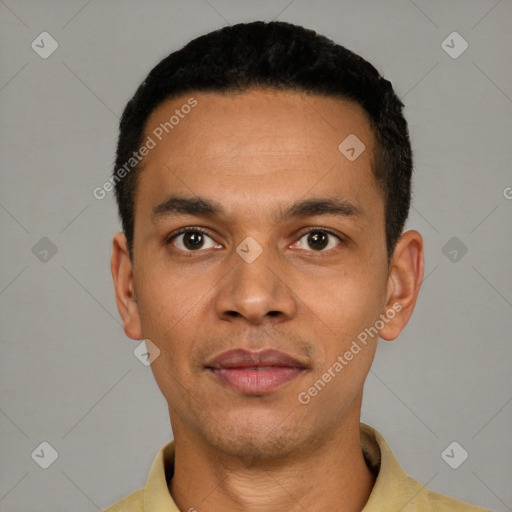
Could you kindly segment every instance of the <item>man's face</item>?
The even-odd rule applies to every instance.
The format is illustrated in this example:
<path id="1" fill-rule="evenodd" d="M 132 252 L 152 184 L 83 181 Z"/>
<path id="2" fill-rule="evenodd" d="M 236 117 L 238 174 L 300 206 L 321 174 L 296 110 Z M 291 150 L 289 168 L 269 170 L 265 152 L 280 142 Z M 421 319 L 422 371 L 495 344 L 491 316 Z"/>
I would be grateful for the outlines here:
<path id="1" fill-rule="evenodd" d="M 285 92 L 253 90 L 239 94 L 195 93 L 165 102 L 153 112 L 146 126 L 145 138 L 193 96 L 198 104 L 146 155 L 138 180 L 134 237 L 133 286 L 137 301 L 137 315 L 124 325 L 128 336 L 149 339 L 162 351 L 152 365 L 154 376 L 167 401 L 176 440 L 185 432 L 225 453 L 241 456 L 281 457 L 320 439 L 359 414 L 363 385 L 373 358 L 378 337 L 368 337 L 367 344 L 336 372 L 332 367 L 365 329 L 371 327 L 388 308 L 389 280 L 385 239 L 384 199 L 371 170 L 375 141 L 368 122 L 360 106 L 338 99 Z M 239 348 L 255 351 L 274 348 L 299 360 L 303 369 L 290 371 L 291 379 L 267 389 L 257 375 L 245 388 L 233 387 L 207 365 L 222 352 Z M 170 196 L 215 201 L 223 210 L 216 214 L 176 212 L 162 206 Z M 313 199 L 352 204 L 337 212 L 315 209 L 285 214 L 294 203 Z M 353 162 L 337 146 L 352 133 L 367 146 Z M 321 378 L 325 384 L 318 393 L 304 394 Z M 274 378 L 281 378 L 286 370 L 272 369 Z M 173 237 L 183 227 L 189 232 Z M 330 369 L 331 379 L 321 377 Z M 199 227 L 205 234 L 194 232 Z"/>

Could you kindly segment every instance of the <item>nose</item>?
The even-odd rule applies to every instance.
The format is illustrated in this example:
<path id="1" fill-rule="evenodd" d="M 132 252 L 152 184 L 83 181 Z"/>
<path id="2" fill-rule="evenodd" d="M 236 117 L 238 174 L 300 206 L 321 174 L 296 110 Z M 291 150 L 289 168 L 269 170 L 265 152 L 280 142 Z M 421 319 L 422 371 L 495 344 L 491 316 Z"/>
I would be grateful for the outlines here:
<path id="1" fill-rule="evenodd" d="M 279 261 L 279 256 L 266 247 L 261 253 L 254 261 L 247 261 L 237 253 L 233 253 L 230 264 L 234 266 L 219 283 L 215 299 L 215 306 L 217 314 L 223 320 L 238 320 L 243 319 L 250 324 L 259 324 L 270 321 L 277 323 L 293 318 L 297 310 L 297 301 L 288 278 L 288 274 L 283 266 L 285 262 Z"/>

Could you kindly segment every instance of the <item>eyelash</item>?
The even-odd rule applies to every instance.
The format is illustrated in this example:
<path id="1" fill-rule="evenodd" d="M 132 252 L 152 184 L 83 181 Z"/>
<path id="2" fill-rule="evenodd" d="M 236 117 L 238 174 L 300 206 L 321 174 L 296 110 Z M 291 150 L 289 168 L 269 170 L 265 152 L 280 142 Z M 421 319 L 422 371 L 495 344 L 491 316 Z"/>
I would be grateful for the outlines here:
<path id="1" fill-rule="evenodd" d="M 314 226 L 316 227 L 307 228 L 307 231 L 301 231 L 297 241 L 300 240 L 303 236 L 313 232 L 321 232 L 326 233 L 338 239 L 341 244 L 346 243 L 346 239 L 341 236 L 332 230 L 331 229 L 318 226 Z M 166 244 L 170 244 L 177 237 L 181 234 L 191 232 L 197 232 L 212 238 L 207 231 L 199 227 L 189 226 L 187 227 L 181 228 L 175 232 L 166 239 Z M 308 251 L 306 252 L 321 253 L 334 251 L 338 248 L 335 248 L 326 250 L 314 251 Z M 181 251 L 187 254 L 193 254 L 197 252 L 203 252 L 199 250 L 197 251 Z"/>

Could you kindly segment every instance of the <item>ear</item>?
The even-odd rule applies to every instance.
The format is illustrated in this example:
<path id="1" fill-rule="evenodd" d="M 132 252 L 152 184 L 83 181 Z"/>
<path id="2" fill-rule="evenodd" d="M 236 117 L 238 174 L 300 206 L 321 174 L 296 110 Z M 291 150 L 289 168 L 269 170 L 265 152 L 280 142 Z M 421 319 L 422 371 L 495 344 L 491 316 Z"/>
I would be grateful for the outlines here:
<path id="1" fill-rule="evenodd" d="M 390 341 L 396 339 L 408 322 L 414 309 L 423 278 L 424 266 L 423 241 L 422 236 L 416 230 L 411 230 L 402 234 L 397 243 L 390 262 L 386 301 L 384 314 L 388 320 L 380 331 L 379 336 L 385 340 Z"/>
<path id="2" fill-rule="evenodd" d="M 111 269 L 114 285 L 117 307 L 123 322 L 125 334 L 130 338 L 138 340 L 143 338 L 136 295 L 135 297 L 133 268 L 127 245 L 127 241 L 124 233 L 120 232 L 115 235 L 113 239 L 113 246 L 111 262 Z"/>

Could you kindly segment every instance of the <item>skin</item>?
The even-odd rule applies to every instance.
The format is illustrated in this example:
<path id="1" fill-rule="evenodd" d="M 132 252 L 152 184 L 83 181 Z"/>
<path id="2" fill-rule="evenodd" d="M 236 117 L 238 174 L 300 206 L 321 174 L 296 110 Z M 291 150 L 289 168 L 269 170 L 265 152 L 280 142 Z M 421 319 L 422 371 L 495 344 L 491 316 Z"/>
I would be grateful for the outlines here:
<path id="1" fill-rule="evenodd" d="M 168 487 L 180 510 L 217 511 L 361 511 L 376 481 L 361 453 L 359 426 L 363 386 L 374 357 L 378 336 L 369 339 L 367 344 L 306 406 L 298 401 L 298 394 L 309 389 L 365 329 L 399 302 L 401 310 L 380 329 L 379 337 L 390 342 L 400 334 L 412 314 L 423 277 L 423 239 L 414 229 L 402 234 L 388 266 L 385 238 L 384 198 L 371 171 L 375 140 L 364 112 L 357 104 L 341 99 L 287 92 L 256 89 L 237 94 L 195 93 L 164 102 L 151 115 L 146 126 L 146 136 L 193 95 L 199 104 L 144 158 L 135 200 L 134 261 L 130 260 L 124 234 L 116 234 L 113 241 L 112 268 L 117 304 L 128 338 L 149 339 L 162 351 L 151 367 L 157 383 L 167 401 L 176 448 L 175 473 Z M 222 385 L 203 366 L 223 351 L 241 347 L 256 350 L 273 347 L 294 356 L 309 367 L 296 378 L 266 395 L 249 396 Z M 295 200 L 311 198 L 345 198 L 364 212 L 360 218 L 329 214 L 275 220 Z M 152 219 L 152 209 L 172 194 L 204 197 L 221 203 L 226 214 L 214 217 L 181 213 Z M 207 230 L 203 248 L 193 250 L 183 244 L 191 235 L 168 239 L 179 228 L 190 226 Z M 350 134 L 355 134 L 367 147 L 355 161 L 349 161 L 337 147 Z M 251 264 L 242 259 L 235 250 L 248 235 L 254 238 L 264 251 Z M 320 250 L 308 242 L 308 232 L 322 228 L 333 230 L 341 239 L 329 234 L 329 245 Z"/>

